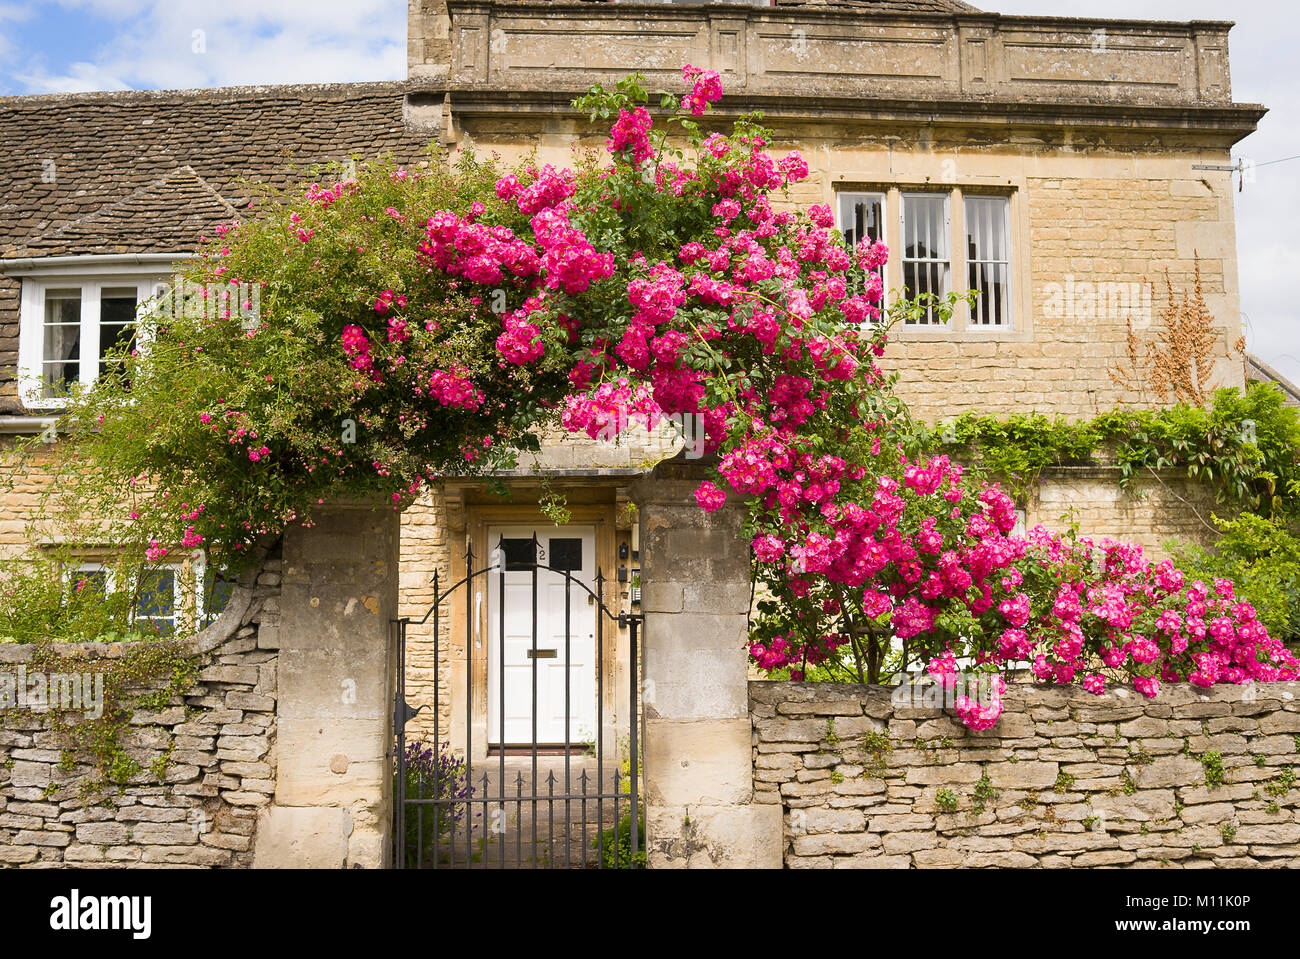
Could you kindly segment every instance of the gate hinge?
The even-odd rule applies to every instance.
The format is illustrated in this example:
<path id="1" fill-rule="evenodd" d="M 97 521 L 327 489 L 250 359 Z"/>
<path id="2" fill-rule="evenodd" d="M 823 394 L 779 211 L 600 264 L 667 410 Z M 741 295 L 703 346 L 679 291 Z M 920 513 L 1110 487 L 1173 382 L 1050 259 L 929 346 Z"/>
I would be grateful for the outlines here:
<path id="1" fill-rule="evenodd" d="M 403 698 L 396 701 L 395 716 L 395 720 L 399 726 L 404 726 L 407 722 L 416 717 L 425 706 L 423 705 L 417 708 L 412 708 Z"/>

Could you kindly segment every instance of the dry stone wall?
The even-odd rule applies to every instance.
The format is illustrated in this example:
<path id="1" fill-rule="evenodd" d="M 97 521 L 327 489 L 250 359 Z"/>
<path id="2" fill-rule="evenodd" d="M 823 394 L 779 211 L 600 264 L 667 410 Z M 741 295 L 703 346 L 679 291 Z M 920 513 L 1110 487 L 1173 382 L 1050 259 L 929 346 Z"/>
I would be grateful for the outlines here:
<path id="1" fill-rule="evenodd" d="M 1188 685 L 1167 687 L 1151 702 L 1128 690 L 1110 690 L 1100 698 L 1081 690 L 1015 685 L 1008 690 L 1003 718 L 989 732 L 970 733 L 942 709 L 895 705 L 889 688 L 825 684 L 750 682 L 756 802 L 782 804 L 784 817 L 784 862 L 787 867 L 1283 867 L 1300 866 L 1300 683 L 1200 690 Z"/>
<path id="2" fill-rule="evenodd" d="M 280 559 L 271 558 L 237 590 L 225 614 L 205 630 L 182 644 L 183 653 L 197 657 L 196 682 L 157 711 L 136 708 L 118 741 L 141 768 L 120 788 L 114 784 L 88 788 L 101 777 L 89 752 L 68 753 L 48 711 L 14 708 L 0 711 L 0 865 L 27 867 L 90 866 L 244 867 L 252 864 L 258 810 L 270 803 L 276 785 L 276 721 Z M 61 656 L 80 656 L 107 664 L 130 656 L 139 643 L 56 645 L 52 651 Z M 37 649 L 28 645 L 0 645 L 0 672 L 14 676 L 32 668 Z M 131 693 L 133 699 L 166 686 L 170 673 Z"/>

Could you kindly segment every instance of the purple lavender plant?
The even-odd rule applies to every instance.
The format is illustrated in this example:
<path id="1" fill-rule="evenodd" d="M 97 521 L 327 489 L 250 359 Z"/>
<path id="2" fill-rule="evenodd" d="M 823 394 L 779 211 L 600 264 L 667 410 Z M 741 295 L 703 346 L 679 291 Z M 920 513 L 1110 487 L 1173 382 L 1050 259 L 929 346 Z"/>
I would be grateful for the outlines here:
<path id="1" fill-rule="evenodd" d="M 417 849 L 422 849 L 422 861 L 429 861 L 436 834 L 440 840 L 452 834 L 467 813 L 467 801 L 474 791 L 468 782 L 465 760 L 452 754 L 445 743 L 436 748 L 419 741 L 410 741 L 405 750 L 406 789 L 405 828 L 405 851 L 409 866 L 415 864 Z"/>

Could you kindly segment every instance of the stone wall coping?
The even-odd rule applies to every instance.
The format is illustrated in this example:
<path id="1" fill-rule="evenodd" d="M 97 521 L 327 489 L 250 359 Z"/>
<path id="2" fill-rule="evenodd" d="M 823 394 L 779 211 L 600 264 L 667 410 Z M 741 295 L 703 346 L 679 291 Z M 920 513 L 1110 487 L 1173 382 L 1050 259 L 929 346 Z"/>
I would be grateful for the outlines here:
<path id="1" fill-rule="evenodd" d="M 1025 682 L 1008 684 L 1005 699 L 1010 713 L 1016 703 L 1071 705 L 1094 705 L 1098 703 L 1154 704 L 1174 706 L 1208 702 L 1242 702 L 1243 686 L 1221 684 L 1205 689 L 1187 683 L 1163 684 L 1156 698 L 1149 700 L 1130 688 L 1110 685 L 1100 697 L 1075 686 L 1049 686 Z M 855 699 L 869 700 L 888 699 L 898 687 L 841 683 L 817 683 L 762 680 L 751 680 L 748 685 L 751 702 L 766 704 L 785 702 L 828 702 Z M 1254 685 L 1256 701 L 1279 701 L 1292 703 L 1294 709 L 1300 710 L 1300 682 L 1258 683 Z"/>
<path id="2" fill-rule="evenodd" d="M 57 655 L 69 657 L 84 656 L 96 659 L 115 659 L 125 657 L 131 650 L 140 648 L 154 641 L 148 640 L 131 641 L 62 643 L 56 642 L 46 647 L 31 643 L 12 643 L 0 644 L 0 663 L 16 665 L 30 663 L 38 648 L 53 650 Z M 185 653 L 195 655 L 201 652 L 196 635 L 174 641 L 181 644 Z"/>
<path id="3" fill-rule="evenodd" d="M 939 97 L 922 101 L 883 97 L 790 94 L 786 95 L 737 94 L 733 100 L 715 105 L 710 114 L 720 122 L 757 109 L 763 113 L 766 123 L 779 131 L 791 123 L 819 123 L 842 129 L 847 125 L 890 127 L 911 122 L 943 127 L 966 127 L 983 124 L 1036 129 L 1084 127 L 1102 131 L 1171 131 L 1181 134 L 1220 134 L 1228 146 L 1254 131 L 1269 109 L 1260 104 L 1240 103 L 1200 106 L 1132 103 L 1083 98 L 1047 102 L 989 97 L 963 99 Z M 444 81 L 431 81 L 427 87 L 415 87 L 411 93 L 445 95 L 450 99 L 455 116 L 558 115 L 577 120 L 594 133 L 600 127 L 586 123 L 586 117 L 570 105 L 576 90 L 539 90 L 531 87 L 467 81 L 448 86 Z"/>

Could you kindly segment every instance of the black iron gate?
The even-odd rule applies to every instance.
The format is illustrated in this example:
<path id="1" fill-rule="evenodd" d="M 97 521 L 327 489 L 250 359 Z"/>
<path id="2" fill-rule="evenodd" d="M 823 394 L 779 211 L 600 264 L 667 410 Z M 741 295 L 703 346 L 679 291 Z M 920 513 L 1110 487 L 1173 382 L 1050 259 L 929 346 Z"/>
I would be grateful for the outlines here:
<path id="1" fill-rule="evenodd" d="M 434 601 L 421 619 L 398 619 L 395 709 L 393 864 L 397 868 L 635 868 L 645 863 L 642 845 L 644 811 L 640 797 L 638 634 L 642 615 L 612 612 L 603 601 L 607 579 L 598 570 L 594 590 L 573 576 L 570 563 L 551 561 L 534 533 L 531 555 L 506 557 L 508 541 L 501 537 L 488 565 L 476 570 L 473 549 L 466 550 L 466 576 L 444 590 L 434 575 Z M 531 648 L 526 651 L 531 669 L 531 743 L 506 743 L 506 570 L 531 572 Z M 538 585 L 542 574 L 562 576 L 564 592 L 563 744 L 538 742 L 538 660 L 560 656 L 557 649 L 538 649 Z M 473 586 L 498 576 L 496 620 L 498 743 L 481 767 L 475 763 L 475 663 Z M 575 744 L 572 727 L 572 599 L 575 590 L 584 591 L 594 609 L 595 727 L 592 739 Z M 465 589 L 464 681 L 451 707 L 464 712 L 464 742 L 452 744 L 442 722 L 442 604 L 459 589 Z M 407 627 L 431 622 L 434 682 L 432 738 L 407 735 L 407 723 L 430 703 L 413 710 L 406 700 Z M 628 706 L 626 749 L 616 735 L 614 755 L 607 755 L 604 663 L 607 619 L 628 630 Z"/>

